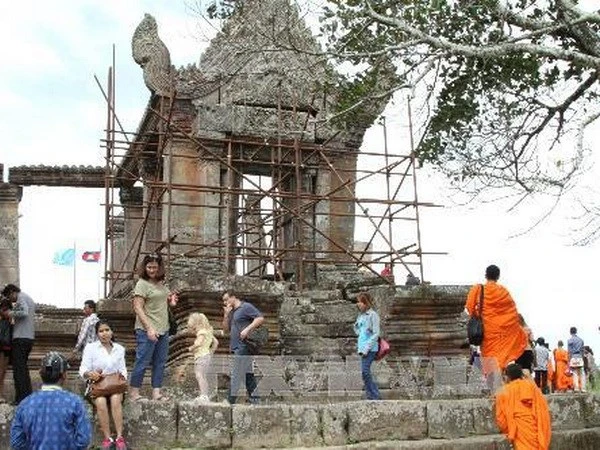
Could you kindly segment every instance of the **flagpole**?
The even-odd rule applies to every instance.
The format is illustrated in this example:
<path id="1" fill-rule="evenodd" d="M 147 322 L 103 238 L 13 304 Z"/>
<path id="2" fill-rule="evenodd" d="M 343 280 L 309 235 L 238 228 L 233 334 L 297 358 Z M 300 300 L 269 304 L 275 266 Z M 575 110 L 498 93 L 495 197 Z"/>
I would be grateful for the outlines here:
<path id="1" fill-rule="evenodd" d="M 100 261 L 98 264 L 98 273 L 97 292 L 97 299 L 100 299 L 101 287 L 102 286 L 101 282 L 103 274 L 102 273 L 102 269 L 103 265 L 100 264 Z M 98 248 L 102 249 L 102 245 L 99 241 L 97 248 Z"/>
<path id="2" fill-rule="evenodd" d="M 73 272 L 73 307 L 76 308 L 76 274 L 77 256 L 77 252 L 76 241 L 74 241 L 73 246 L 74 251 Z"/>

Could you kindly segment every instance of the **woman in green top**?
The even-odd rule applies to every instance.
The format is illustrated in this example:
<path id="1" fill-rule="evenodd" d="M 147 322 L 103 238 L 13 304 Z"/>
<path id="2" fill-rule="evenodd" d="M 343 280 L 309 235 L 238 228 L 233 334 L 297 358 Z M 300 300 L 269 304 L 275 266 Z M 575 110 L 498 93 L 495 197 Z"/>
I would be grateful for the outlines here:
<path id="1" fill-rule="evenodd" d="M 141 398 L 140 391 L 146 367 L 151 363 L 152 399 L 157 400 L 166 400 L 161 391 L 164 375 L 164 370 L 168 355 L 169 339 L 169 328 L 168 307 L 177 305 L 178 297 L 176 292 L 170 292 L 164 283 L 164 269 L 162 257 L 156 254 L 144 256 L 139 271 L 139 279 L 136 284 L 133 295 L 133 307 L 136 314 L 135 328 L 136 342 L 136 358 L 131 375 L 129 395 L 131 400 L 135 401 Z"/>

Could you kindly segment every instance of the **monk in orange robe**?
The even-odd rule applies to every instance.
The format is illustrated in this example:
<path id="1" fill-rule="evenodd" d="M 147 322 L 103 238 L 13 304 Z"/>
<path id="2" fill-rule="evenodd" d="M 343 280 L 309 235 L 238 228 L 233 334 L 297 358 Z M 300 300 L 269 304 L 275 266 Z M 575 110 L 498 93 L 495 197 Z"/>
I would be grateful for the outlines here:
<path id="1" fill-rule="evenodd" d="M 486 283 L 484 287 L 484 296 L 481 316 L 483 320 L 483 341 L 481 347 L 481 355 L 484 366 L 484 372 L 488 373 L 496 369 L 503 370 L 510 362 L 514 362 L 523 355 L 527 345 L 527 335 L 520 323 L 519 317 L 515 303 L 507 289 L 497 283 L 500 275 L 500 270 L 495 264 L 486 268 Z M 474 285 L 469 291 L 465 307 L 470 316 L 479 315 L 479 299 L 482 285 Z"/>
<path id="2" fill-rule="evenodd" d="M 518 364 L 511 364 L 506 368 L 505 375 L 508 382 L 496 396 L 496 422 L 502 433 L 506 435 L 515 450 L 549 450 L 551 435 L 551 420 L 548 406 L 545 398 L 533 381 L 523 378 L 523 372 Z"/>
<path id="3" fill-rule="evenodd" d="M 569 358 L 567 350 L 563 348 L 564 344 L 562 340 L 558 340 L 558 346 L 553 352 L 556 369 L 554 383 L 554 388 L 556 392 L 565 392 L 573 389 L 573 382 L 572 377 L 569 372 Z"/>

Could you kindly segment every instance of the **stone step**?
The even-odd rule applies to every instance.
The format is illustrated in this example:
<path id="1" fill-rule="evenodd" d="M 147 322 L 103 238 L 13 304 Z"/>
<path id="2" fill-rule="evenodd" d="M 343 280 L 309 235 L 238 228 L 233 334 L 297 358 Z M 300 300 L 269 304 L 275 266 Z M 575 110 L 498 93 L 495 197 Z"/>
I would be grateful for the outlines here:
<path id="1" fill-rule="evenodd" d="M 311 447 L 311 450 L 360 450 L 383 449 L 406 450 L 418 449 L 427 450 L 508 450 L 512 448 L 503 435 L 490 435 L 453 439 L 428 439 L 417 441 L 391 441 L 369 442 L 342 446 L 320 447 Z M 597 450 L 600 446 L 600 428 L 591 428 L 593 429 L 557 431 L 553 431 L 550 450 Z M 293 450 L 302 450 L 308 447 L 297 447 Z"/>
<path id="2" fill-rule="evenodd" d="M 504 437 L 500 435 L 490 435 L 453 439 L 428 439 L 417 441 L 391 441 L 369 442 L 339 446 L 317 447 L 286 447 L 273 450 L 304 450 L 308 449 L 315 450 L 369 450 L 373 449 L 418 450 L 508 450 L 512 448 Z M 600 446 L 600 427 L 591 429 L 559 431 L 553 431 L 550 450 L 597 450 Z M 190 450 L 197 449 L 197 447 L 176 447 L 168 450 Z"/>
<path id="3" fill-rule="evenodd" d="M 509 449 L 508 445 L 496 427 L 492 400 L 463 399 L 440 401 L 360 401 L 337 403 L 311 404 L 231 405 L 220 403 L 200 404 L 193 401 L 152 401 L 124 402 L 125 437 L 132 449 L 217 448 L 297 448 L 301 447 L 343 449 L 434 449 L 444 450 Z M 551 450 L 590 450 L 600 448 L 600 396 L 592 394 L 548 395 L 553 430 Z M 14 413 L 14 407 L 0 403 L 0 448 L 8 448 L 10 424 Z M 98 442 L 101 438 L 96 422 L 94 429 L 94 442 Z"/>

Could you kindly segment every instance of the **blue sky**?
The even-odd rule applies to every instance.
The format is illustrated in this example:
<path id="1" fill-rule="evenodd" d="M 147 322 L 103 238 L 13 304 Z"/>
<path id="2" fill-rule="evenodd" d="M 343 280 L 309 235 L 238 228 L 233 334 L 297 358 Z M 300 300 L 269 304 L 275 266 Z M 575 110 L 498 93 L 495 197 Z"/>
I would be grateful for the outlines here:
<path id="1" fill-rule="evenodd" d="M 103 153 L 99 147 L 105 123 L 106 106 L 93 78 L 96 73 L 104 84 L 114 42 L 117 54 L 117 112 L 127 130 L 135 130 L 149 95 L 143 83 L 141 70 L 130 57 L 130 37 L 146 11 L 158 19 L 160 35 L 170 50 L 173 63 L 179 65 L 196 62 L 206 45 L 205 34 L 212 34 L 210 28 L 199 29 L 199 19 L 183 1 L 66 1 L 43 2 L 23 0 L 4 4 L 0 16 L 0 57 L 4 63 L 0 75 L 0 96 L 3 100 L 0 125 L 3 142 L 0 151 L 0 161 L 9 166 L 28 164 L 103 165 Z M 481 281 L 486 264 L 497 263 L 502 269 L 502 281 L 509 288 L 536 335 L 542 335 L 554 345 L 558 338 L 565 339 L 569 325 L 579 326 L 585 339 L 600 346 L 597 329 L 599 316 L 597 285 L 598 243 L 586 248 L 569 247 L 573 223 L 567 220 L 571 212 L 567 202 L 549 222 L 520 238 L 509 237 L 527 228 L 545 209 L 547 199 L 534 199 L 524 208 L 508 213 L 506 204 L 472 205 L 423 212 L 423 242 L 425 250 L 444 251 L 450 255 L 426 259 L 425 278 L 436 284 L 469 284 Z M 81 251 L 101 249 L 104 217 L 102 190 L 25 188 L 21 207 L 21 286 L 39 302 L 67 306 L 73 306 L 73 269 L 52 266 L 53 251 L 76 244 Z M 80 263 L 77 267 L 76 305 L 98 296 L 100 264 Z M 453 204 L 447 183 L 434 174 L 424 173 L 419 177 L 421 199 L 447 205 Z M 399 105 L 387 111 L 394 141 L 407 144 L 406 111 Z M 365 148 L 381 148 L 381 130 L 375 127 L 366 135 Z M 589 178 L 597 176 L 594 168 Z"/>

